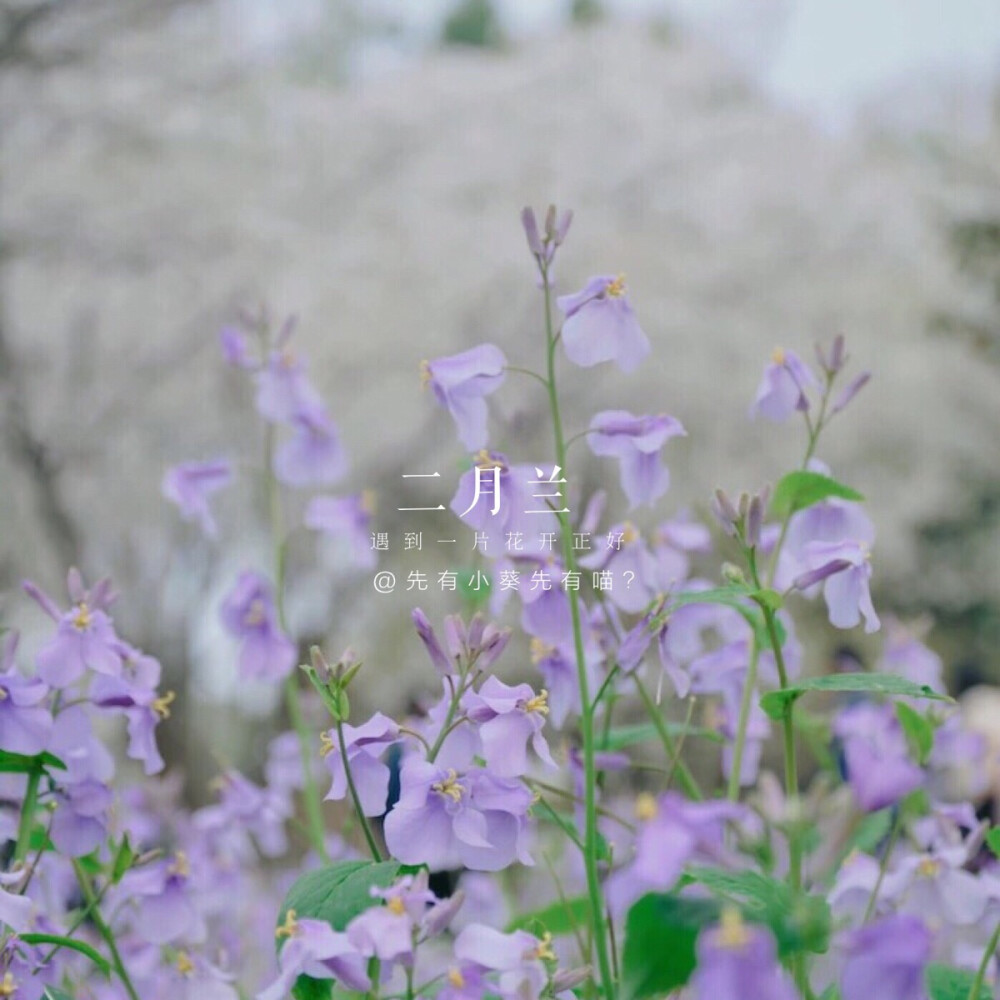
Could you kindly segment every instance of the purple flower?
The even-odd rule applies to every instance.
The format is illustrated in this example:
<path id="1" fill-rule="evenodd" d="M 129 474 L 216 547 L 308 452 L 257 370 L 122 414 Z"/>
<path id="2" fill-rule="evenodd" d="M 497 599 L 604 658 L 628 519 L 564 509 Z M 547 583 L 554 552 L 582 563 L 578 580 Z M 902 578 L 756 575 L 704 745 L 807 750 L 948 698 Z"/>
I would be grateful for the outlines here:
<path id="1" fill-rule="evenodd" d="M 130 758 L 141 761 L 148 776 L 163 770 L 164 762 L 156 745 L 155 731 L 160 722 L 170 716 L 170 706 L 175 697 L 172 690 L 160 696 L 157 692 L 161 670 L 159 661 L 123 643 L 122 648 L 124 667 L 122 677 L 98 677 L 91 690 L 91 699 L 98 708 L 123 710 L 127 718 L 129 741 L 127 753 Z"/>
<path id="2" fill-rule="evenodd" d="M 493 344 L 484 344 L 455 355 L 421 362 L 421 380 L 424 385 L 430 385 L 439 404 L 450 412 L 457 426 L 460 439 L 466 448 L 473 452 L 487 445 L 487 406 L 484 397 L 497 390 L 505 378 L 506 358 L 501 350 Z"/>
<path id="3" fill-rule="evenodd" d="M 283 924 L 276 931 L 277 940 L 284 942 L 279 955 L 280 975 L 270 986 L 257 994 L 256 1000 L 282 1000 L 289 995 L 298 975 L 306 975 L 315 979 L 335 979 L 349 990 L 366 991 L 371 985 L 366 971 L 367 961 L 353 946 L 345 933 L 336 932 L 324 921 L 303 918 L 299 920 L 294 910 L 287 910 Z"/>
<path id="4" fill-rule="evenodd" d="M 340 479 L 347 470 L 347 457 L 334 424 L 323 406 L 321 404 L 302 408 L 289 419 L 293 430 L 290 437 L 281 443 L 274 454 L 273 467 L 276 477 L 284 484 L 294 487 L 328 485 Z"/>
<path id="5" fill-rule="evenodd" d="M 435 895 L 429 890 L 427 873 L 423 870 L 418 877 L 405 876 L 388 889 L 371 889 L 372 896 L 383 899 L 386 904 L 369 907 L 349 923 L 346 930 L 349 941 L 365 958 L 376 957 L 385 962 L 397 961 L 412 967 L 414 959 L 415 934 L 421 923 L 428 906 L 436 901 Z"/>
<path id="6" fill-rule="evenodd" d="M 282 856 L 287 847 L 285 823 L 291 812 L 291 807 L 285 795 L 274 789 L 259 787 L 236 770 L 228 770 L 213 782 L 220 794 L 219 804 L 201 809 L 194 824 L 200 833 L 230 835 L 235 843 L 245 842 L 246 834 L 252 835 L 256 850 L 266 857 Z M 254 847 L 250 847 L 250 853 L 255 853 Z"/>
<path id="7" fill-rule="evenodd" d="M 943 665 L 940 657 L 921 641 L 914 632 L 906 628 L 895 617 L 890 617 L 887 622 L 886 642 L 883 650 L 880 669 L 889 673 L 895 673 L 919 685 L 925 685 L 939 693 L 946 693 L 943 677 Z"/>
<path id="8" fill-rule="evenodd" d="M 184 851 L 179 851 L 173 858 L 160 860 L 126 872 L 121 884 L 121 893 L 124 899 L 134 900 L 136 907 L 135 928 L 140 937 L 153 944 L 162 945 L 183 939 L 188 942 L 198 942 L 204 938 L 206 931 L 205 923 L 194 903 L 188 859 Z"/>
<path id="9" fill-rule="evenodd" d="M 394 721 L 378 711 L 365 723 L 357 727 L 347 724 L 343 726 L 344 740 L 351 776 L 365 816 L 379 816 L 385 812 L 391 771 L 380 759 L 383 752 L 400 739 L 399 729 Z M 344 768 L 337 731 L 334 729 L 322 734 L 322 751 L 332 778 L 332 785 L 326 797 L 327 801 L 344 799 L 348 791 L 347 775 Z"/>
<path id="10" fill-rule="evenodd" d="M 644 503 L 651 505 L 668 490 L 670 479 L 668 469 L 661 464 L 659 452 L 665 443 L 672 437 L 687 435 L 679 420 L 665 414 L 637 417 L 625 410 L 610 410 L 598 413 L 592 419 L 588 435 L 588 444 L 593 454 L 617 458 L 620 464 L 621 484 L 632 508 Z"/>
<path id="11" fill-rule="evenodd" d="M 551 934 L 541 939 L 525 931 L 519 930 L 509 934 L 481 924 L 471 924 L 460 932 L 454 943 L 455 957 L 461 962 L 476 966 L 485 971 L 499 972 L 497 993 L 502 997 L 523 1000 L 537 1000 L 548 982 L 548 972 L 543 962 L 557 960 L 551 946 Z"/>
<path id="12" fill-rule="evenodd" d="M 932 937 L 925 924 L 915 917 L 896 915 L 881 920 L 845 935 L 846 954 L 841 979 L 841 995 L 844 1000 L 870 1000 L 875 993 L 880 1000 L 926 1000 L 927 995 L 924 980 L 925 967 L 931 957 Z"/>
<path id="13" fill-rule="evenodd" d="M 168 470 L 163 479 L 162 490 L 164 496 L 179 507 L 182 517 L 189 521 L 197 521 L 205 535 L 212 538 L 216 537 L 218 529 L 209 504 L 211 495 L 230 484 L 233 477 L 232 467 L 226 459 L 214 461 L 182 463 Z"/>
<path id="14" fill-rule="evenodd" d="M 53 687 L 64 688 L 77 680 L 89 669 L 102 674 L 117 676 L 121 670 L 121 659 L 118 652 L 119 640 L 115 633 L 111 619 L 103 610 L 114 598 L 108 581 L 100 581 L 89 594 L 83 587 L 81 577 L 72 569 L 68 577 L 70 594 L 76 602 L 70 610 L 63 613 L 48 596 L 29 580 L 22 587 L 57 623 L 57 633 L 38 652 L 36 660 L 39 676 Z"/>
<path id="15" fill-rule="evenodd" d="M 561 728 L 571 713 L 579 714 L 582 710 L 582 704 L 575 650 L 572 643 L 549 644 L 537 637 L 533 637 L 530 646 L 532 662 L 542 675 L 548 694 L 547 704 L 550 711 L 550 722 L 557 728 Z M 592 696 L 597 690 L 599 679 L 597 668 L 601 656 L 592 643 L 585 644 L 585 662 L 588 681 L 588 690 Z"/>
<path id="16" fill-rule="evenodd" d="M 260 414 L 272 423 L 292 423 L 300 413 L 321 411 L 323 407 L 321 397 L 308 379 L 304 363 L 286 347 L 271 352 L 257 375 L 256 408 Z"/>
<path id="17" fill-rule="evenodd" d="M 532 795 L 520 781 L 494 775 L 483 769 L 473 769 L 463 774 L 411 757 L 402 766 L 400 799 L 385 821 L 386 842 L 393 857 L 405 864 L 427 864 L 431 871 L 463 866 L 476 870 L 499 871 L 516 861 L 526 864 L 532 863 L 522 843 Z"/>
<path id="18" fill-rule="evenodd" d="M 699 936 L 697 944 L 697 966 L 691 978 L 693 1000 L 741 1000 L 751 997 L 755 1000 L 796 1000 L 798 994 L 777 961 L 775 941 L 772 932 L 765 927 L 745 924 L 737 908 L 723 909 L 720 925 L 704 930 Z"/>
<path id="19" fill-rule="evenodd" d="M 425 647 L 435 668 L 444 676 L 452 675 L 458 673 L 458 662 L 449 658 L 437 637 L 432 625 L 424 612 L 419 608 L 414 608 L 411 613 L 411 618 L 421 640 Z"/>
<path id="20" fill-rule="evenodd" d="M 221 611 L 222 622 L 230 634 L 241 641 L 239 667 L 242 677 L 250 679 L 282 680 L 294 668 L 297 652 L 295 645 L 284 633 L 278 624 L 272 589 L 267 580 L 257 573 L 248 570 L 242 573 L 233 589 L 224 601 Z"/>
<path id="21" fill-rule="evenodd" d="M 993 887 L 983 873 L 976 875 L 963 869 L 969 858 L 969 844 L 958 844 L 953 846 L 939 847 L 929 853 L 912 853 L 902 859 L 884 880 L 885 897 L 892 902 L 898 913 L 940 919 L 954 927 L 972 927 L 980 922 L 994 893 Z"/>
<path id="22" fill-rule="evenodd" d="M 219 333 L 219 342 L 224 361 L 231 366 L 246 369 L 254 368 L 254 362 L 250 354 L 247 339 L 245 333 L 237 327 L 231 326 L 224 326 Z"/>
<path id="23" fill-rule="evenodd" d="M 610 602 L 626 613 L 637 613 L 643 610 L 656 595 L 654 588 L 657 575 L 656 561 L 635 526 L 627 521 L 612 527 L 607 534 L 614 544 L 603 543 L 593 554 L 579 560 L 579 565 L 587 569 L 611 572 L 612 585 L 607 593 Z"/>
<path id="24" fill-rule="evenodd" d="M 526 746 L 529 739 L 537 756 L 550 767 L 556 767 L 547 743 L 541 731 L 549 711 L 547 690 L 537 696 L 528 684 L 509 686 L 492 675 L 469 700 L 468 716 L 480 726 L 479 731 L 486 763 L 495 775 L 507 778 L 523 776 L 528 770 Z"/>
<path id="25" fill-rule="evenodd" d="M 542 481 L 543 470 L 527 465 L 510 466 L 502 453 L 484 451 L 473 456 L 473 467 L 463 474 L 449 508 L 475 531 L 487 533 L 486 544 L 479 547 L 487 556 L 494 557 L 505 552 L 503 545 L 508 533 L 521 533 L 524 539 L 538 538 L 541 533 L 558 531 L 557 517 L 538 494 L 554 492 L 552 486 Z"/>
<path id="26" fill-rule="evenodd" d="M 377 555 L 371 546 L 370 541 L 374 496 L 369 490 L 359 494 L 347 497 L 318 496 L 312 499 L 305 510 L 304 522 L 307 527 L 320 531 L 343 544 L 351 563 L 360 568 L 373 568 L 377 563 Z"/>
<path id="27" fill-rule="evenodd" d="M 0 749 L 10 752 L 32 756 L 46 750 L 54 723 L 50 711 L 42 705 L 49 691 L 48 685 L 38 678 L 27 678 L 21 675 L 16 668 L 15 659 L 19 636 L 18 632 L 11 632 L 4 638 L 2 656 L 0 660 Z"/>
<path id="28" fill-rule="evenodd" d="M 844 629 L 854 628 L 864 617 L 866 633 L 879 630 L 880 621 L 872 603 L 869 584 L 872 573 L 870 554 L 866 546 L 856 542 L 845 541 L 837 543 L 814 542 L 806 546 L 806 560 L 812 569 L 795 579 L 795 587 L 804 590 L 822 581 L 831 625 Z"/>
<path id="29" fill-rule="evenodd" d="M 67 785 L 55 793 L 57 807 L 52 819 L 50 834 L 51 840 L 59 852 L 71 857 L 79 857 L 90 853 L 103 842 L 107 834 L 108 813 L 113 801 L 113 795 L 110 788 L 98 781 L 87 780 L 74 784 Z"/>
<path id="30" fill-rule="evenodd" d="M 875 811 L 896 802 L 923 784 L 923 771 L 910 759 L 905 737 L 891 705 L 878 705 L 868 702 L 860 702 L 841 711 L 833 723 L 833 731 L 843 742 L 848 782 L 860 807 L 867 812 Z"/>
<path id="31" fill-rule="evenodd" d="M 643 822 L 636 836 L 635 857 L 629 866 L 614 873 L 608 883 L 608 902 L 616 912 L 624 912 L 630 904 L 647 892 L 668 890 L 673 887 L 686 865 L 693 861 L 717 865 L 728 858 L 724 847 L 725 823 L 743 819 L 747 815 L 743 806 L 723 801 L 691 802 L 674 792 L 667 792 L 657 800 L 647 793 L 639 796 L 636 811 Z"/>
<path id="32" fill-rule="evenodd" d="M 794 352 L 778 349 L 773 353 L 771 363 L 766 366 L 751 412 L 752 417 L 758 415 L 777 422 L 783 421 L 795 411 L 806 411 L 809 407 L 806 390 L 819 386 L 816 377 L 808 367 Z"/>
<path id="33" fill-rule="evenodd" d="M 623 372 L 635 371 L 651 350 L 650 342 L 643 332 L 625 295 L 624 278 L 604 275 L 591 278 L 580 292 L 558 298 L 556 303 L 565 316 L 561 336 L 569 360 L 585 368 L 607 361 L 615 361 Z"/>

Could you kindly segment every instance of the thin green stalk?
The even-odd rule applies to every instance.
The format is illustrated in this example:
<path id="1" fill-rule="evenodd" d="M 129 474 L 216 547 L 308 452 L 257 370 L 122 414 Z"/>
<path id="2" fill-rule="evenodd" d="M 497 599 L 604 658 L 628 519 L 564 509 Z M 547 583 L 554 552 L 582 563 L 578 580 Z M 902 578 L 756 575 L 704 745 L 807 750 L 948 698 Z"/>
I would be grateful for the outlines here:
<path id="1" fill-rule="evenodd" d="M 677 775 L 679 781 L 690 798 L 700 802 L 704 799 L 704 795 L 692 773 L 680 756 L 665 723 L 659 708 L 645 687 L 637 673 L 633 673 L 633 678 L 637 691 L 656 730 L 666 753 Z"/>
<path id="2" fill-rule="evenodd" d="M 728 799 L 732 802 L 738 802 L 740 795 L 740 781 L 743 756 L 749 719 L 756 687 L 760 648 L 754 633 L 751 648 L 751 657 L 742 695 L 736 735 L 734 744 L 728 788 Z"/>
<path id="3" fill-rule="evenodd" d="M 578 591 L 568 590 L 582 707 L 581 716 L 581 734 L 584 758 L 585 817 L 584 856 L 587 885 L 593 925 L 592 931 L 605 1000 L 612 1000 L 615 996 L 615 982 L 609 956 L 604 902 L 597 862 L 598 844 L 594 731 L 594 707 L 590 699 Z M 566 452 L 555 377 L 555 358 L 556 336 L 553 328 L 551 308 L 551 291 L 547 268 L 542 266 L 547 352 L 547 385 L 553 429 L 557 464 L 565 476 L 566 468 Z M 568 572 L 577 572 L 575 553 L 572 548 L 571 527 L 567 514 L 557 512 L 564 560 Z"/>
<path id="4" fill-rule="evenodd" d="M 870 896 L 863 918 L 862 923 L 866 924 L 874 914 L 878 899 L 884 880 L 891 855 L 897 843 L 902 830 L 901 811 L 897 808 L 894 818 L 893 824 L 880 864 L 877 880 Z"/>
<path id="5" fill-rule="evenodd" d="M 111 963 L 131 1000 L 140 1000 L 139 995 L 131 981 L 123 962 L 112 931 L 101 915 L 95 894 L 87 876 L 77 859 L 73 859 L 73 866 L 79 884 L 90 909 L 90 918 L 96 929 L 107 945 L 111 956 Z"/>
<path id="6" fill-rule="evenodd" d="M 433 764 L 447 736 L 452 730 L 455 717 L 464 687 L 465 673 L 460 675 L 458 686 L 456 687 L 450 677 L 447 679 L 452 688 L 452 695 L 444 721 L 436 739 L 427 756 L 428 762 Z"/>
<path id="7" fill-rule="evenodd" d="M 28 774 L 28 780 L 19 823 L 17 840 L 12 860 L 12 866 L 21 863 L 26 859 L 29 849 L 31 832 L 37 805 L 38 793 L 41 776 L 41 771 L 37 768 Z"/>
<path id="8" fill-rule="evenodd" d="M 304 779 L 303 796 L 311 845 L 324 861 L 330 861 L 325 841 L 325 831 L 320 794 L 312 766 L 314 743 L 302 710 L 297 671 L 293 671 L 285 681 L 284 692 L 287 713 L 298 738 Z M 275 552 L 275 602 L 279 625 L 287 633 L 284 603 L 286 571 L 286 555 L 280 487 L 272 469 L 275 432 L 272 425 L 268 425 L 265 436 L 265 468 L 272 539 Z"/>
<path id="9" fill-rule="evenodd" d="M 369 849 L 375 862 L 381 862 L 382 858 L 367 818 L 362 807 L 352 774 L 348 757 L 342 721 L 338 718 L 336 724 L 341 761 L 344 768 L 348 787 L 355 810 L 363 831 Z"/>
<path id="10" fill-rule="evenodd" d="M 998 923 L 987 945 L 968 995 L 968 1000 L 980 1000 L 980 996 L 990 959 L 994 956 L 1000 943 L 1000 923 Z"/>

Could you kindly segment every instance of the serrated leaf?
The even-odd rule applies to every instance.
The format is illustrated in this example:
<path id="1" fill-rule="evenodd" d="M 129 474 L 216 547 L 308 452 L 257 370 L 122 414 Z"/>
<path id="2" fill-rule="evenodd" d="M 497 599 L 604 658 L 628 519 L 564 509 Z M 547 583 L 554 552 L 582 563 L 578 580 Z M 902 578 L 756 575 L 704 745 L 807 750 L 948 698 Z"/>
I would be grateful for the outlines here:
<path id="1" fill-rule="evenodd" d="M 656 726 L 651 723 L 642 723 L 614 727 L 605 735 L 598 736 L 598 749 L 602 751 L 612 751 L 649 741 L 659 741 L 660 736 Z M 718 743 L 724 742 L 724 737 L 718 731 L 696 726 L 689 726 L 682 723 L 666 722 L 666 729 L 671 736 L 678 739 L 694 736 Z"/>
<path id="2" fill-rule="evenodd" d="M 944 701 L 952 701 L 949 697 L 939 694 L 926 685 L 919 685 L 895 674 L 868 672 L 864 673 L 843 673 L 807 678 L 791 686 L 764 694 L 760 700 L 760 706 L 771 719 L 778 719 L 782 717 L 786 703 L 793 702 L 808 692 L 848 692 L 903 696 Z"/>
<path id="3" fill-rule="evenodd" d="M 506 934 L 518 930 L 528 930 L 535 934 L 535 929 L 548 932 L 555 936 L 571 934 L 577 928 L 589 928 L 591 912 L 590 902 L 587 897 L 581 896 L 563 900 L 558 900 L 547 906 L 518 916 L 507 925 Z"/>
<path id="4" fill-rule="evenodd" d="M 106 975 L 110 974 L 111 964 L 90 945 L 83 941 L 61 935 L 40 933 L 23 933 L 19 935 L 19 939 L 29 945 L 56 945 L 62 948 L 72 950 L 87 957 L 92 962 Z"/>
<path id="5" fill-rule="evenodd" d="M 774 517 L 780 520 L 831 497 L 857 502 L 863 501 L 864 497 L 855 490 L 829 477 L 816 472 L 800 470 L 788 474 L 781 479 L 775 488 L 771 503 L 771 510 Z"/>
<path id="6" fill-rule="evenodd" d="M 930 1000 L 970 1000 L 975 978 L 975 974 L 967 970 L 948 966 L 938 963 L 931 963 L 926 967 L 925 978 Z M 992 1000 L 992 991 L 984 985 L 980 988 L 977 1000 Z"/>
<path id="7" fill-rule="evenodd" d="M 904 702 L 896 702 L 895 708 L 896 715 L 905 735 L 912 754 L 918 763 L 922 765 L 926 763 L 933 746 L 934 736 L 934 728 L 927 718 Z"/>
<path id="8" fill-rule="evenodd" d="M 344 861 L 301 875 L 291 886 L 279 910 L 278 925 L 284 924 L 288 910 L 294 910 L 297 917 L 324 920 L 336 931 L 343 931 L 350 920 L 379 901 L 371 895 L 371 888 L 386 888 L 392 884 L 400 870 L 397 862 Z"/>
<path id="9" fill-rule="evenodd" d="M 66 765 L 60 758 L 46 751 L 36 755 L 30 756 L 0 750 L 0 773 L 40 773 L 49 768 L 66 770 Z"/>

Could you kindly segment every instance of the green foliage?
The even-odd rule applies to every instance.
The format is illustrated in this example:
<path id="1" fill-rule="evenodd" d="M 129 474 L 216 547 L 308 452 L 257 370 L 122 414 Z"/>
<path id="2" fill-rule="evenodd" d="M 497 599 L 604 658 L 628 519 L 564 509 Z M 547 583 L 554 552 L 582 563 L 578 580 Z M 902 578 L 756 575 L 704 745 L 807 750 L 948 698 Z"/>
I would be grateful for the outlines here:
<path id="1" fill-rule="evenodd" d="M 117 884 L 131 867 L 135 859 L 135 854 L 129 842 L 128 836 L 124 835 L 116 853 L 112 867 L 111 879 L 114 884 Z"/>
<path id="2" fill-rule="evenodd" d="M 297 918 L 325 920 L 335 931 L 343 931 L 351 919 L 378 902 L 371 894 L 371 888 L 385 888 L 391 885 L 398 874 L 399 866 L 397 862 L 343 861 L 302 875 L 291 886 L 279 911 L 278 927 L 284 923 L 288 910 L 294 910 Z"/>
<path id="3" fill-rule="evenodd" d="M 990 850 L 996 857 L 1000 858 L 1000 827 L 994 826 L 986 835 L 986 843 Z"/>
<path id="4" fill-rule="evenodd" d="M 66 770 L 66 765 L 59 758 L 48 752 L 44 752 L 33 756 L 28 756 L 6 751 L 0 751 L 0 773 L 42 773 L 51 768 Z"/>
<path id="5" fill-rule="evenodd" d="M 930 1000 L 973 1000 L 971 994 L 975 979 L 975 974 L 967 970 L 955 968 L 938 963 L 932 963 L 927 966 L 925 977 Z M 991 1000 L 992 994 L 988 987 L 982 985 L 977 1000 Z"/>
<path id="6" fill-rule="evenodd" d="M 507 933 L 517 930 L 527 930 L 540 936 L 546 931 L 555 936 L 570 934 L 577 928 L 589 928 L 591 913 L 589 898 L 580 896 L 554 902 L 547 906 L 518 916 L 510 922 L 506 929 Z"/>
<path id="7" fill-rule="evenodd" d="M 85 956 L 106 975 L 110 975 L 111 967 L 108 961 L 90 945 L 83 941 L 55 934 L 35 933 L 23 933 L 18 936 L 19 940 L 29 945 L 54 945 L 74 951 Z"/>
<path id="8" fill-rule="evenodd" d="M 503 44 L 504 38 L 500 23 L 490 0 L 462 0 L 447 18 L 442 31 L 442 41 L 447 45 L 459 45 L 486 48 L 498 48 Z"/>
<path id="9" fill-rule="evenodd" d="M 775 518 L 781 520 L 800 510 L 805 509 L 826 499 L 833 497 L 858 502 L 864 499 L 861 494 L 829 477 L 812 471 L 795 471 L 784 476 L 777 484 L 771 502 L 771 510 Z"/>
<path id="10" fill-rule="evenodd" d="M 614 727 L 605 735 L 598 734 L 597 748 L 602 751 L 612 751 L 648 741 L 658 741 L 660 737 L 656 726 L 650 723 Z M 718 731 L 696 726 L 688 726 L 682 723 L 666 722 L 665 726 L 669 735 L 677 739 L 695 736 L 719 743 L 725 742 L 723 737 Z"/>
<path id="11" fill-rule="evenodd" d="M 856 692 L 885 695 L 893 695 L 944 701 L 952 701 L 948 697 L 934 692 L 929 686 L 916 684 L 897 675 L 871 672 L 859 673 L 843 673 L 806 678 L 789 687 L 764 694 L 760 701 L 761 707 L 771 719 L 781 719 L 787 702 L 793 702 L 807 692 L 815 691 L 836 692 Z"/>
<path id="12" fill-rule="evenodd" d="M 915 710 L 909 705 L 903 702 L 899 702 L 895 706 L 896 715 L 905 735 L 911 752 L 918 763 L 922 765 L 926 763 L 933 746 L 934 736 L 934 727 L 926 717 Z"/>

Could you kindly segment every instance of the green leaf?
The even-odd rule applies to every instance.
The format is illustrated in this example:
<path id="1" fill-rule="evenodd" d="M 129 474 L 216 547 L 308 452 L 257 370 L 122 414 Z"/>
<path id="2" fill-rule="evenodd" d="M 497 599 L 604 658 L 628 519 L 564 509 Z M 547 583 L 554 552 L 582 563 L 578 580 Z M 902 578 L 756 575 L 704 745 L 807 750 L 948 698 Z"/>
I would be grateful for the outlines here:
<path id="1" fill-rule="evenodd" d="M 302 875 L 291 886 L 279 911 L 278 927 L 284 923 L 288 910 L 294 910 L 297 917 L 325 920 L 337 931 L 343 931 L 350 920 L 379 901 L 371 895 L 371 888 L 385 888 L 391 885 L 398 875 L 399 867 L 397 862 L 343 861 Z"/>
<path id="2" fill-rule="evenodd" d="M 896 702 L 895 707 L 896 714 L 905 735 L 912 754 L 918 763 L 922 765 L 926 763 L 933 746 L 934 736 L 934 728 L 925 716 L 921 714 L 904 702 Z"/>
<path id="3" fill-rule="evenodd" d="M 66 770 L 66 766 L 62 760 L 47 751 L 33 756 L 29 756 L 0 750 L 0 773 L 31 773 L 42 772 L 49 768 Z"/>
<path id="4" fill-rule="evenodd" d="M 598 736 L 598 749 L 604 751 L 612 751 L 648 741 L 658 741 L 660 737 L 656 726 L 651 723 L 615 726 L 604 736 Z M 704 738 L 717 743 L 725 742 L 722 734 L 714 730 L 696 726 L 689 726 L 682 723 L 666 722 L 666 729 L 671 736 L 678 739 L 693 736 Z"/>
<path id="5" fill-rule="evenodd" d="M 765 924 L 772 930 L 778 943 L 779 954 L 783 956 L 800 951 L 825 952 L 828 946 L 831 919 L 828 903 L 820 896 L 796 896 L 785 882 L 771 878 L 754 871 L 733 872 L 720 869 L 698 867 L 687 871 L 688 878 L 704 886 L 722 899 L 739 906 L 747 920 Z"/>
<path id="6" fill-rule="evenodd" d="M 696 963 L 695 944 L 702 927 L 719 922 L 721 905 L 716 900 L 696 899 L 664 894 L 648 894 L 631 907 L 627 915 L 624 945 L 622 955 L 622 983 L 624 1000 L 641 1000 L 646 997 L 661 996 L 687 983 Z"/>
<path id="7" fill-rule="evenodd" d="M 781 719 L 787 703 L 795 701 L 805 693 L 815 691 L 838 692 L 860 692 L 872 694 L 893 695 L 944 701 L 952 701 L 947 696 L 939 694 L 926 685 L 918 685 L 898 675 L 872 672 L 859 673 L 840 673 L 803 679 L 791 687 L 765 693 L 760 700 L 761 707 L 771 719 Z"/>
<path id="8" fill-rule="evenodd" d="M 766 607 L 772 611 L 779 611 L 783 606 L 784 600 L 781 594 L 774 590 L 769 588 L 765 588 L 751 592 L 750 597 L 757 603 Z"/>
<path id="9" fill-rule="evenodd" d="M 583 896 L 562 900 L 558 900 L 547 906 L 518 916 L 507 925 L 506 932 L 510 933 L 516 930 L 530 930 L 537 928 L 557 936 L 570 934 L 577 928 L 588 928 L 590 924 L 591 909 L 589 899 Z"/>
<path id="10" fill-rule="evenodd" d="M 71 996 L 60 988 L 50 985 L 44 987 L 43 1000 L 74 1000 Z"/>
<path id="11" fill-rule="evenodd" d="M 991 851 L 996 857 L 1000 858 L 1000 827 L 992 827 L 986 835 L 986 841 L 987 845 Z"/>
<path id="12" fill-rule="evenodd" d="M 855 850 L 872 855 L 878 846 L 890 833 L 893 821 L 893 811 L 892 807 L 887 807 L 864 817 L 847 843 L 844 853 L 844 859 Z"/>
<path id="13" fill-rule="evenodd" d="M 124 835 L 115 856 L 112 868 L 111 879 L 113 884 L 120 882 L 125 873 L 131 868 L 135 858 L 135 854 L 131 847 L 127 835 Z"/>
<path id="14" fill-rule="evenodd" d="M 931 963 L 927 966 L 925 976 L 930 1000 L 969 1000 L 976 975 L 970 971 L 952 967 L 937 963 Z M 976 1000 L 992 1000 L 992 994 L 989 988 L 983 984 Z"/>
<path id="15" fill-rule="evenodd" d="M 56 945 L 60 947 L 75 951 L 89 958 L 105 975 L 109 975 L 111 971 L 110 963 L 90 945 L 85 942 L 76 939 L 54 934 L 34 933 L 24 933 L 19 935 L 20 940 L 29 945 Z"/>
<path id="16" fill-rule="evenodd" d="M 333 986 L 333 980 L 327 979 L 318 980 L 308 976 L 300 975 L 293 986 L 292 993 L 294 1000 L 331 1000 Z"/>
<path id="17" fill-rule="evenodd" d="M 779 520 L 831 497 L 857 502 L 865 499 L 861 494 L 829 477 L 812 471 L 796 471 L 786 475 L 777 483 L 771 503 L 772 514 Z"/>

